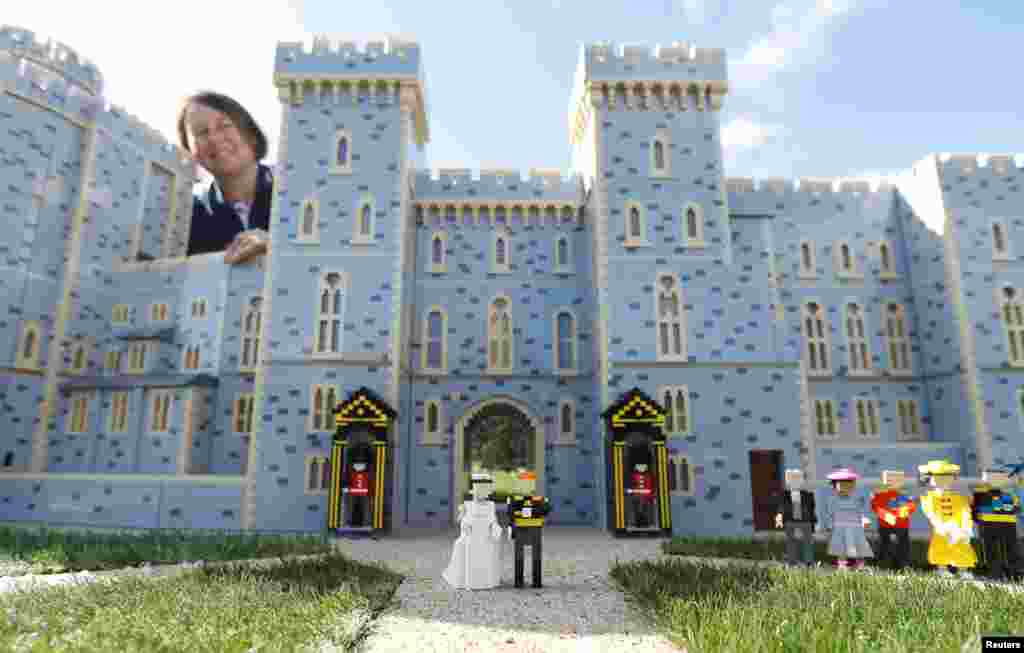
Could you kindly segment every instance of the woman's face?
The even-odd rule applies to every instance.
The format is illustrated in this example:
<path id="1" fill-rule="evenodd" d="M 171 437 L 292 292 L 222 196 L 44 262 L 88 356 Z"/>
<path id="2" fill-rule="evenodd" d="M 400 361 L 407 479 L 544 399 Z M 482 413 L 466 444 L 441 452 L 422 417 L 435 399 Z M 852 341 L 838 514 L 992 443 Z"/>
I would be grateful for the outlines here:
<path id="1" fill-rule="evenodd" d="M 255 162 L 255 156 L 252 146 L 228 115 L 201 104 L 192 103 L 187 110 L 185 120 L 193 155 L 196 161 L 216 178 L 221 179 L 235 176 Z"/>

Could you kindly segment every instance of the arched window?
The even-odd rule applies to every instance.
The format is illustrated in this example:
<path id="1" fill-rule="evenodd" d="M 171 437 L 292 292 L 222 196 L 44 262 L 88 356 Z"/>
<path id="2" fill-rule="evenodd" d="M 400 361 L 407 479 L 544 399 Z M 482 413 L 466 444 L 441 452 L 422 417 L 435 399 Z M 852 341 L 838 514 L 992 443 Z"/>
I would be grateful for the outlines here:
<path id="1" fill-rule="evenodd" d="M 556 247 L 556 267 L 561 268 L 566 268 L 569 264 L 569 253 L 568 240 L 564 235 L 558 239 Z"/>
<path id="2" fill-rule="evenodd" d="M 447 254 L 446 249 L 447 236 L 446 232 L 438 230 L 433 233 L 431 239 L 431 246 L 429 271 L 432 273 L 443 273 L 447 272 L 446 265 L 446 258 Z"/>
<path id="3" fill-rule="evenodd" d="M 992 225 L 993 247 L 995 255 L 1005 255 L 1007 251 L 1005 235 L 1003 227 L 1000 223 L 995 223 Z"/>
<path id="4" fill-rule="evenodd" d="M 13 466 L 14 456 L 13 452 L 8 451 L 4 456 L 3 463 L 3 467 L 9 467 Z"/>
<path id="5" fill-rule="evenodd" d="M 333 151 L 329 152 L 327 159 L 331 162 L 329 169 L 329 173 L 347 175 L 352 173 L 352 134 L 346 130 L 339 130 L 334 134 Z"/>
<path id="6" fill-rule="evenodd" d="M 805 241 L 800 244 L 800 275 L 804 277 L 812 277 L 816 275 L 816 268 L 814 256 L 814 244 L 809 241 Z"/>
<path id="7" fill-rule="evenodd" d="M 684 434 L 689 432 L 690 428 L 689 422 L 688 391 L 687 386 L 670 386 L 661 389 L 661 397 L 663 406 L 666 412 L 663 430 L 666 435 L 673 434 Z"/>
<path id="8" fill-rule="evenodd" d="M 433 370 L 441 370 L 444 366 L 444 316 L 440 310 L 432 310 L 429 314 L 427 320 L 426 357 L 425 368 Z"/>
<path id="9" fill-rule="evenodd" d="M 343 280 L 340 274 L 332 272 L 325 275 L 321 280 L 319 308 L 315 352 L 319 354 L 335 354 L 340 353 L 341 339 L 342 296 Z"/>
<path id="10" fill-rule="evenodd" d="M 555 444 L 563 446 L 574 446 L 576 443 L 576 426 L 575 403 L 572 399 L 563 399 L 559 401 L 558 409 L 555 418 L 557 426 L 557 434 Z"/>
<path id="11" fill-rule="evenodd" d="M 240 367 L 244 369 L 254 367 L 258 365 L 259 344 L 261 327 L 261 298 L 253 298 L 245 311 L 243 318 L 241 353 Z"/>
<path id="12" fill-rule="evenodd" d="M 879 246 L 879 252 L 881 271 L 884 274 L 890 274 L 895 271 L 893 268 L 890 250 L 888 243 L 881 243 Z"/>
<path id="13" fill-rule="evenodd" d="M 304 237 L 314 237 L 316 227 L 315 208 L 312 202 L 310 202 L 305 205 L 303 212 L 303 217 L 301 235 Z"/>
<path id="14" fill-rule="evenodd" d="M 810 302 L 805 305 L 804 312 L 804 333 L 806 342 L 807 368 L 809 373 L 821 375 L 830 373 L 830 369 L 826 318 L 822 307 L 814 302 Z"/>
<path id="15" fill-rule="evenodd" d="M 511 370 L 513 357 L 513 331 L 509 305 L 507 299 L 499 298 L 492 303 L 488 322 L 489 366 L 490 370 L 500 370 L 504 371 Z"/>
<path id="16" fill-rule="evenodd" d="M 39 367 L 39 362 L 41 347 L 39 332 L 40 332 L 40 326 L 38 322 L 32 321 L 24 323 L 22 334 L 22 340 L 20 346 L 16 349 L 17 359 L 17 367 L 28 369 L 35 369 Z"/>
<path id="17" fill-rule="evenodd" d="M 846 331 L 849 359 L 849 368 L 851 374 L 870 372 L 871 368 L 870 359 L 865 332 L 864 316 L 859 306 L 851 303 L 846 306 Z"/>
<path id="18" fill-rule="evenodd" d="M 663 171 L 665 167 L 664 144 L 659 140 L 654 141 L 654 166 L 657 171 Z"/>
<path id="19" fill-rule="evenodd" d="M 371 208 L 369 204 L 364 204 L 360 211 L 360 219 L 359 232 L 361 236 L 369 238 L 371 231 Z"/>
<path id="20" fill-rule="evenodd" d="M 701 214 L 699 208 L 691 205 L 687 207 L 685 214 L 686 238 L 691 244 L 703 241 L 702 230 L 702 223 Z"/>
<path id="21" fill-rule="evenodd" d="M 853 272 L 853 261 L 850 246 L 845 243 L 841 243 L 839 250 L 841 271 L 845 273 Z"/>
<path id="22" fill-rule="evenodd" d="M 347 136 L 341 136 L 338 140 L 336 165 L 340 167 L 348 167 L 348 153 L 349 145 Z"/>
<path id="23" fill-rule="evenodd" d="M 86 356 L 85 345 L 80 344 L 75 347 L 72 360 L 72 372 L 79 373 L 85 370 L 86 364 Z"/>
<path id="24" fill-rule="evenodd" d="M 898 304 L 891 304 L 887 307 L 886 326 L 886 335 L 888 343 L 890 371 L 907 373 L 911 370 L 910 357 L 910 347 L 906 325 L 904 308 Z"/>
<path id="25" fill-rule="evenodd" d="M 635 206 L 630 208 L 629 215 L 629 236 L 631 239 L 638 240 L 642 238 L 641 218 L 639 209 Z"/>
<path id="26" fill-rule="evenodd" d="M 34 356 L 36 337 L 36 333 L 34 329 L 28 329 L 26 333 L 24 340 L 22 354 L 23 358 L 30 361 Z"/>
<path id="27" fill-rule="evenodd" d="M 656 306 L 658 329 L 658 359 L 683 359 L 686 355 L 684 339 L 685 337 L 681 293 L 675 277 L 671 275 L 663 275 L 659 280 Z"/>
<path id="28" fill-rule="evenodd" d="M 1008 362 L 1012 365 L 1024 365 L 1024 305 L 1021 301 L 1019 292 L 1012 288 L 1004 288 L 1003 293 L 1002 318 L 1008 342 Z"/>
<path id="29" fill-rule="evenodd" d="M 574 370 L 576 366 L 576 332 L 575 321 L 569 312 L 560 312 L 557 317 L 556 330 L 557 349 L 556 370 Z"/>
<path id="30" fill-rule="evenodd" d="M 435 266 L 439 266 L 443 265 L 443 243 L 440 236 L 434 236 L 432 244 L 432 261 Z"/>
<path id="31" fill-rule="evenodd" d="M 498 237 L 495 246 L 495 261 L 498 266 L 506 266 L 506 243 L 504 237 Z"/>
<path id="32" fill-rule="evenodd" d="M 427 407 L 427 430 L 431 433 L 437 433 L 439 429 L 439 422 L 438 407 L 436 403 L 430 403 Z"/>
<path id="33" fill-rule="evenodd" d="M 317 483 L 319 480 L 319 459 L 313 458 L 310 464 L 309 482 L 308 489 L 313 490 L 317 489 Z"/>
<path id="34" fill-rule="evenodd" d="M 314 385 L 312 388 L 312 400 L 313 404 L 311 429 L 315 431 L 332 431 L 334 423 L 334 413 L 337 403 L 337 390 L 335 386 L 331 385 Z"/>

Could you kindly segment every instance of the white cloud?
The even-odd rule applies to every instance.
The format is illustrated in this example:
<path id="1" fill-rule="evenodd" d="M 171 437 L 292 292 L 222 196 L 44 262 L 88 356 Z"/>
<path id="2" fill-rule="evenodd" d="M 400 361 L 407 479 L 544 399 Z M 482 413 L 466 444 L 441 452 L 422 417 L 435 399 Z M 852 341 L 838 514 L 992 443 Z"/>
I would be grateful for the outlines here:
<path id="1" fill-rule="evenodd" d="M 280 126 L 280 107 L 272 80 L 274 53 L 277 41 L 310 40 L 301 25 L 298 13 L 284 0 L 261 3 L 259 11 L 253 11 L 251 2 L 240 0 L 179 0 L 171 10 L 150 11 L 135 2 L 109 2 L 98 12 L 96 3 L 64 2 L 18 2 L 4 8 L 3 23 L 34 30 L 38 35 L 63 42 L 99 68 L 104 78 L 105 97 L 163 133 L 172 142 L 177 142 L 175 122 L 181 98 L 201 88 L 225 92 L 243 103 L 265 131 L 271 144 L 271 161 L 275 160 Z"/>
<path id="2" fill-rule="evenodd" d="M 753 42 L 737 62 L 730 64 L 731 77 L 742 87 L 754 87 L 766 81 L 773 75 L 803 60 L 814 60 L 823 48 L 825 34 L 831 25 L 854 9 L 860 0 L 815 0 L 816 4 L 812 5 L 779 4 L 773 8 L 771 16 L 772 26 L 768 34 Z"/>

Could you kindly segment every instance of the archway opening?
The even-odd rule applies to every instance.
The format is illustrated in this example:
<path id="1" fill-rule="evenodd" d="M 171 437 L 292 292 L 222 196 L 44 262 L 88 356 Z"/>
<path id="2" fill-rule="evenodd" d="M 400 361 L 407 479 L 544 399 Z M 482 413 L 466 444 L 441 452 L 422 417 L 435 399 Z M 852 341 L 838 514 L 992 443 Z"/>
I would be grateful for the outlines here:
<path id="1" fill-rule="evenodd" d="M 456 484 L 457 495 L 460 502 L 467 499 L 471 473 L 488 473 L 494 478 L 495 493 L 499 501 L 503 501 L 505 496 L 519 494 L 535 494 L 538 489 L 542 452 L 538 451 L 538 445 L 534 426 L 528 416 L 518 407 L 510 403 L 499 402 L 486 406 L 470 418 L 466 425 L 462 444 L 461 468 L 456 470 L 458 476 Z"/>

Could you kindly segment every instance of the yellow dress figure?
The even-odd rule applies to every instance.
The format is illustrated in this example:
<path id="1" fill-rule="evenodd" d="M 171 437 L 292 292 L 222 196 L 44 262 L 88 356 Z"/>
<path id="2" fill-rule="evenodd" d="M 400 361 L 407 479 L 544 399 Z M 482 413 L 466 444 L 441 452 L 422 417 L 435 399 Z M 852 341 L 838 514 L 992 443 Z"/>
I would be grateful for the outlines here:
<path id="1" fill-rule="evenodd" d="M 946 461 L 930 461 L 928 465 L 919 466 L 919 471 L 928 478 L 933 489 L 921 499 L 922 510 L 929 520 L 933 530 L 928 551 L 928 562 L 937 567 L 940 573 L 948 573 L 947 568 L 954 567 L 968 575 L 977 562 L 977 557 L 971 542 L 973 523 L 969 498 L 956 492 L 952 487 L 960 470 L 959 466 Z"/>

